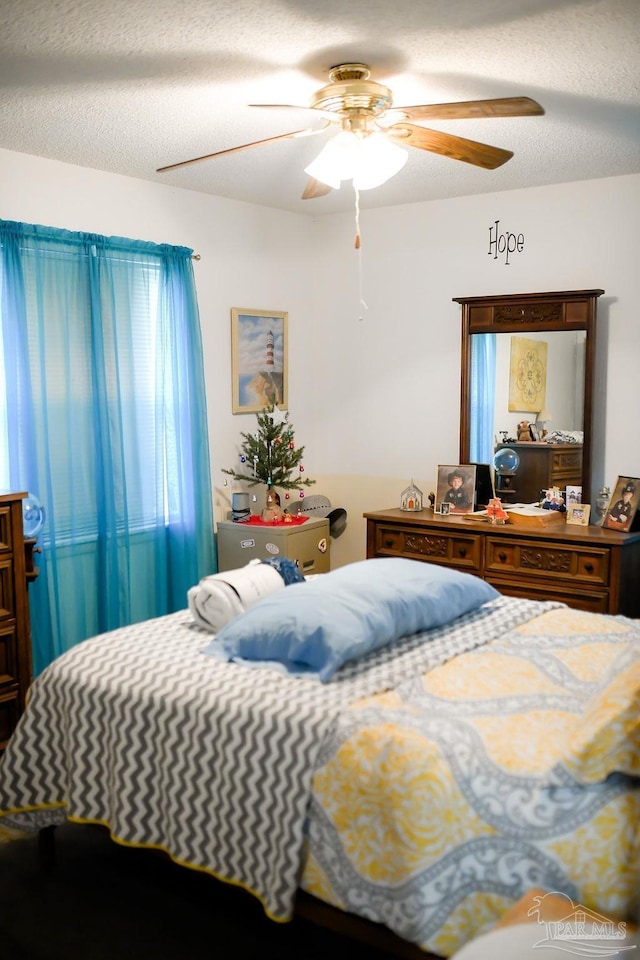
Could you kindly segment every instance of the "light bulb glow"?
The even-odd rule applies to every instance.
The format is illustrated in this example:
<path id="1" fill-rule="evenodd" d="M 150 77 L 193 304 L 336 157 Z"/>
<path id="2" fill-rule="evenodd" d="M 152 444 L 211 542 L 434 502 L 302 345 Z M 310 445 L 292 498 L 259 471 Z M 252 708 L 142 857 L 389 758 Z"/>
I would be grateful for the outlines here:
<path id="1" fill-rule="evenodd" d="M 393 143 L 383 133 L 375 132 L 360 141 L 357 168 L 353 178 L 354 187 L 360 190 L 365 190 L 381 185 L 400 171 L 406 162 L 408 157 L 407 151 Z"/>
<path id="2" fill-rule="evenodd" d="M 344 130 L 330 140 L 315 159 L 304 169 L 307 174 L 317 180 L 337 190 L 342 180 L 352 179 L 354 187 L 359 190 L 365 190 L 381 185 L 401 170 L 408 157 L 407 151 L 392 143 L 381 132 L 373 132 L 363 136 Z"/>

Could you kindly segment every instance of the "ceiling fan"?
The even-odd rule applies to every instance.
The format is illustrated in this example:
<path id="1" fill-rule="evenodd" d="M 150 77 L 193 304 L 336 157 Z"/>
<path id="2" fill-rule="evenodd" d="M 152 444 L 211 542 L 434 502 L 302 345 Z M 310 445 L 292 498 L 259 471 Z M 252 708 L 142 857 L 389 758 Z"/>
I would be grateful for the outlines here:
<path id="1" fill-rule="evenodd" d="M 340 131 L 306 170 L 310 176 L 301 199 L 312 199 L 326 194 L 343 179 L 351 178 L 351 171 L 324 173 L 327 163 L 318 163 L 329 147 L 340 154 L 337 162 L 342 163 L 346 155 L 346 148 L 355 145 L 371 154 L 373 145 L 389 154 L 383 165 L 387 172 L 374 182 L 366 177 L 361 181 L 361 188 L 378 185 L 397 172 L 406 160 L 406 152 L 395 148 L 410 146 L 488 169 L 495 169 L 509 160 L 513 152 L 421 126 L 408 121 L 474 119 L 543 115 L 545 111 L 537 102 L 527 97 L 515 97 L 397 107 L 393 107 L 393 97 L 389 88 L 370 79 L 370 69 L 363 63 L 345 63 L 332 68 L 329 73 L 330 83 L 314 93 L 308 106 L 325 120 L 324 127 L 299 130 L 230 148 L 159 168 L 157 172 L 164 172 L 198 162 L 278 141 L 316 135 L 324 132 L 332 125 L 340 127 Z M 301 107 L 288 104 L 251 104 L 256 107 L 271 109 Z M 390 159 L 393 149 L 396 153 L 395 160 Z M 354 186 L 358 185 L 354 175 Z"/>

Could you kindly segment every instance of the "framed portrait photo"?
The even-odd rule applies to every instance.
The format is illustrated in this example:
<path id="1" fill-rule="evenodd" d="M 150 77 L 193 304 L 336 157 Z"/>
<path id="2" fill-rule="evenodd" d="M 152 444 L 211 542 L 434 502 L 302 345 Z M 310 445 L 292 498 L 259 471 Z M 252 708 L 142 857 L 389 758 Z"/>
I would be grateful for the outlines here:
<path id="1" fill-rule="evenodd" d="M 574 485 L 567 485 L 565 491 L 565 498 L 567 505 L 567 507 L 572 504 L 580 504 L 582 501 L 582 486 Z"/>
<path id="2" fill-rule="evenodd" d="M 640 498 L 640 478 L 618 476 L 603 522 L 602 526 L 606 528 L 625 532 L 629 531 L 638 509 Z"/>
<path id="3" fill-rule="evenodd" d="M 476 472 L 476 465 L 439 465 L 437 469 L 437 484 L 436 503 L 439 507 L 438 512 L 443 513 L 442 507 L 448 505 L 448 512 L 452 514 L 473 512 L 474 508 Z"/>
<path id="4" fill-rule="evenodd" d="M 566 522 L 569 524 L 574 524 L 587 526 L 589 523 L 590 505 L 577 502 L 572 502 L 567 505 L 567 511 Z"/>
<path id="5" fill-rule="evenodd" d="M 281 410 L 288 407 L 288 376 L 287 353 L 288 349 L 287 332 L 288 316 L 287 312 L 238 308 L 231 309 L 232 373 L 232 413 L 259 412 L 276 404 Z"/>

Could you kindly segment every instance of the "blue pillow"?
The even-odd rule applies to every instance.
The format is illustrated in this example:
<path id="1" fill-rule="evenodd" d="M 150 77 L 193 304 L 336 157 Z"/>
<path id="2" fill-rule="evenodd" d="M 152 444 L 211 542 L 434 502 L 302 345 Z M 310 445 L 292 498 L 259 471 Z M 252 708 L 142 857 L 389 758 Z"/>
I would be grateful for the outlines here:
<path id="1" fill-rule="evenodd" d="M 257 604 L 225 625 L 203 652 L 222 660 L 275 661 L 284 665 L 291 674 L 316 674 L 325 683 L 345 662 L 359 658 L 402 637 L 448 623 L 500 595 L 492 586 L 475 576 L 420 561 L 401 558 L 373 558 L 344 566 L 310 581 L 295 583 L 266 597 Z"/>

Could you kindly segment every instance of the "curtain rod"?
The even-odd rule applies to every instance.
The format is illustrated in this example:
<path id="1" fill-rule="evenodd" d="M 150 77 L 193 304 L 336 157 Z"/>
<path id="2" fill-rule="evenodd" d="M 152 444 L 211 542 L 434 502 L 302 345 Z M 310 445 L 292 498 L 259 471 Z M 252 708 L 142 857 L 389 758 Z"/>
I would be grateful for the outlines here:
<path id="1" fill-rule="evenodd" d="M 192 254 L 192 260 L 198 260 L 198 262 L 201 258 L 201 255 L 197 253 Z"/>

